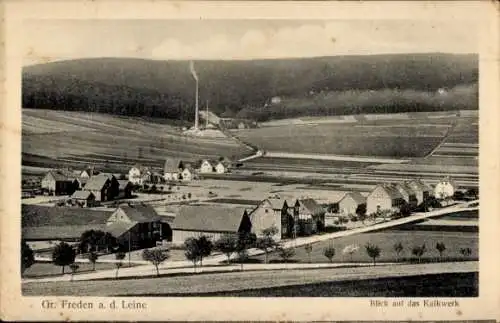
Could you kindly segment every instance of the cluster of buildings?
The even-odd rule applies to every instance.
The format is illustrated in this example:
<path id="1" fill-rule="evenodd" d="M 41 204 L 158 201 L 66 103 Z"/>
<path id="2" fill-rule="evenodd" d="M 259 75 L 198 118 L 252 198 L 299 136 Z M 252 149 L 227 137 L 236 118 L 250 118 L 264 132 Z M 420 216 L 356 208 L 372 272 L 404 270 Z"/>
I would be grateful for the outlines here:
<path id="1" fill-rule="evenodd" d="M 197 178 L 199 174 L 211 174 L 209 173 L 221 174 L 228 173 L 231 168 L 231 161 L 226 158 L 221 158 L 218 160 L 203 159 L 199 160 L 194 163 L 187 162 L 180 159 L 174 159 L 166 159 L 164 167 L 164 179 L 167 181 L 190 181 Z"/>

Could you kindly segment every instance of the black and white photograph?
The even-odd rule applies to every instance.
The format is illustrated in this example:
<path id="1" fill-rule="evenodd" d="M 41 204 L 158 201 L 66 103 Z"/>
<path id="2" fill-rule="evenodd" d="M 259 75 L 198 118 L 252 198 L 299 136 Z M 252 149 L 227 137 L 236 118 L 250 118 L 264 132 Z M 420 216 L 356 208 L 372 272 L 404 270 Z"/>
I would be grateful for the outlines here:
<path id="1" fill-rule="evenodd" d="M 381 297 L 477 297 L 479 288 L 479 130 L 478 89 L 479 65 L 476 24 L 459 21 L 389 20 L 181 20 L 58 19 L 25 21 L 22 76 L 22 125 L 21 282 L 24 296 L 80 296 Z"/>

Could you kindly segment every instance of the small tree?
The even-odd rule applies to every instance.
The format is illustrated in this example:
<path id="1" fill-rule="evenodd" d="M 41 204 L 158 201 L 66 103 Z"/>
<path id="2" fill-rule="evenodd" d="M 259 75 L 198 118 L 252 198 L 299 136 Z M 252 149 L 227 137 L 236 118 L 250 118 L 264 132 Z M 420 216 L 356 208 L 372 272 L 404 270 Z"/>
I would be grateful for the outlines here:
<path id="1" fill-rule="evenodd" d="M 123 260 L 126 256 L 126 254 L 124 252 L 120 251 L 115 254 L 115 259 L 117 260 L 115 263 L 116 271 L 115 278 L 118 278 L 118 273 L 119 269 L 123 266 Z"/>
<path id="2" fill-rule="evenodd" d="M 418 258 L 418 262 L 420 263 L 421 262 L 421 258 L 426 251 L 426 247 L 424 243 L 422 246 L 414 246 L 412 249 L 412 254 Z"/>
<path id="3" fill-rule="evenodd" d="M 79 265 L 77 263 L 73 263 L 69 265 L 70 268 L 72 272 L 71 275 L 71 281 L 73 281 L 73 279 L 74 275 L 79 268 Z"/>
<path id="4" fill-rule="evenodd" d="M 213 244 L 211 240 L 206 236 L 203 235 L 197 239 L 197 242 L 199 246 L 199 254 L 200 266 L 204 265 L 203 264 L 203 258 L 207 257 L 212 253 L 213 249 Z"/>
<path id="5" fill-rule="evenodd" d="M 98 254 L 95 252 L 93 251 L 88 254 L 88 259 L 92 264 L 92 270 L 95 271 L 95 269 L 96 263 L 98 259 Z"/>
<path id="6" fill-rule="evenodd" d="M 165 261 L 169 258 L 169 251 L 166 249 L 156 248 L 154 249 L 145 249 L 142 254 L 142 258 L 147 261 L 152 263 L 155 267 L 157 275 L 158 277 L 159 275 L 159 265 Z"/>
<path id="7" fill-rule="evenodd" d="M 196 272 L 196 264 L 199 260 L 200 256 L 200 252 L 199 247 L 197 241 L 197 239 L 193 238 L 187 238 L 184 243 L 185 251 L 185 255 L 186 259 L 190 260 L 193 264 L 194 271 Z"/>
<path id="8" fill-rule="evenodd" d="M 401 242 L 395 243 L 393 247 L 395 252 L 396 252 L 398 261 L 400 260 L 400 255 L 404 248 Z"/>
<path id="9" fill-rule="evenodd" d="M 304 248 L 306 252 L 308 255 L 309 263 L 311 263 L 311 256 L 312 248 L 312 244 L 306 244 Z"/>
<path id="10" fill-rule="evenodd" d="M 359 250 L 359 246 L 353 244 L 345 247 L 342 252 L 343 252 L 344 255 L 347 254 L 350 256 L 350 260 L 352 263 L 352 258 L 353 254 Z"/>
<path id="11" fill-rule="evenodd" d="M 440 257 L 441 260 L 442 258 L 443 254 L 446 249 L 446 247 L 444 243 L 443 242 L 440 242 L 436 243 L 436 249 L 439 253 Z"/>
<path id="12" fill-rule="evenodd" d="M 373 263 L 375 267 L 376 264 L 376 258 L 378 258 L 380 256 L 381 252 L 380 248 L 376 245 L 370 244 L 368 243 L 365 247 L 367 253 L 369 257 L 373 259 Z"/>
<path id="13" fill-rule="evenodd" d="M 257 239 L 255 235 L 251 233 L 245 232 L 241 232 L 238 236 L 237 245 L 236 250 L 237 248 L 238 257 L 240 262 L 241 268 L 242 271 L 243 269 L 243 265 L 244 261 L 248 258 L 248 249 L 252 247 L 256 244 Z"/>
<path id="14" fill-rule="evenodd" d="M 278 249 L 278 253 L 281 258 L 282 258 L 284 262 L 289 262 L 290 259 L 295 256 L 295 250 L 292 248 L 284 248 L 282 247 Z"/>
<path id="15" fill-rule="evenodd" d="M 225 234 L 227 235 L 224 235 L 218 240 L 214 243 L 214 249 L 226 255 L 227 259 L 227 263 L 230 264 L 230 259 L 232 254 L 237 251 L 237 238 L 233 235 L 229 234 Z"/>
<path id="16" fill-rule="evenodd" d="M 367 217 L 366 214 L 367 209 L 366 208 L 366 204 L 360 204 L 356 209 L 356 214 L 358 218 L 362 223 L 363 224 Z"/>
<path id="17" fill-rule="evenodd" d="M 273 227 L 266 229 L 262 231 L 262 237 L 256 239 L 256 243 L 255 244 L 256 248 L 260 249 L 260 250 L 264 251 L 265 255 L 265 263 L 268 263 L 268 255 L 270 252 L 278 247 L 278 243 L 275 241 L 273 237 L 278 233 L 278 229 L 277 228 L 273 226 Z"/>
<path id="18" fill-rule="evenodd" d="M 467 248 L 469 247 L 465 248 L 461 248 L 460 250 L 460 253 L 465 257 L 469 257 L 472 253 L 472 252 L 471 248 Z"/>
<path id="19" fill-rule="evenodd" d="M 331 264 L 332 260 L 333 262 L 333 257 L 334 257 L 336 252 L 334 247 L 333 246 L 329 246 L 324 249 L 324 256 L 328 258 Z"/>
<path id="20" fill-rule="evenodd" d="M 64 274 L 65 265 L 66 267 L 74 262 L 76 256 L 76 253 L 73 247 L 72 247 L 68 244 L 64 242 L 59 243 L 61 244 L 56 245 L 56 247 L 54 248 L 52 256 L 53 262 L 56 266 L 61 266 L 62 268 L 62 274 Z"/>
<path id="21" fill-rule="evenodd" d="M 34 253 L 30 246 L 23 240 L 21 242 L 21 276 L 25 271 L 25 270 L 31 267 L 35 262 Z"/>

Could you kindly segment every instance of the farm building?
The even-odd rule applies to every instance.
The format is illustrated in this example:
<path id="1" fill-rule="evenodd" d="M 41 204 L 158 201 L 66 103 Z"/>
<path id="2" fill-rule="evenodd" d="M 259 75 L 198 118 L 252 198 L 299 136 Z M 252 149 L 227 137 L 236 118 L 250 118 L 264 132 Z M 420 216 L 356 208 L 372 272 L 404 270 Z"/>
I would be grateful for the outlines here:
<path id="1" fill-rule="evenodd" d="M 124 198 L 130 198 L 132 197 L 132 193 L 133 183 L 128 180 L 118 180 L 118 193 L 117 198 L 121 199 Z"/>
<path id="2" fill-rule="evenodd" d="M 298 235 L 308 235 L 316 233 L 324 229 L 325 223 L 325 209 L 318 204 L 315 200 L 310 198 L 304 199 L 298 199 L 296 202 L 294 212 L 294 218 L 298 218 Z"/>
<path id="3" fill-rule="evenodd" d="M 98 210 L 62 207 L 52 207 L 33 205 L 22 205 L 22 238 L 28 241 L 50 241 L 54 240 L 69 241 L 78 241 L 84 232 L 90 230 L 98 230 L 112 234 L 125 249 L 130 246 L 132 250 L 156 245 L 156 241 L 172 239 L 170 225 L 160 217 L 151 206 L 121 206 L 114 210 Z"/>
<path id="4" fill-rule="evenodd" d="M 82 207 L 93 207 L 97 205 L 95 196 L 92 192 L 88 191 L 84 191 L 78 190 L 73 193 L 70 198 L 73 203 L 73 204 L 78 205 Z"/>
<path id="5" fill-rule="evenodd" d="M 294 222 L 291 209 L 295 205 L 292 201 L 277 197 L 272 198 L 268 198 L 262 201 L 250 214 L 250 220 L 252 224 L 252 233 L 255 233 L 258 238 L 262 235 L 263 230 L 269 229 L 273 227 L 277 229 L 277 233 L 274 237 L 275 240 L 280 240 L 283 238 L 292 236 Z"/>
<path id="6" fill-rule="evenodd" d="M 114 237 L 118 239 L 119 244 L 125 246 L 129 245 L 132 250 L 140 249 L 155 246 L 157 242 L 172 240 L 172 231 L 170 226 L 156 211 L 152 206 L 146 205 L 122 205 L 117 208 L 115 212 L 111 215 L 107 221 L 107 232 L 110 232 Z"/>
<path id="7" fill-rule="evenodd" d="M 41 186 L 42 190 L 54 195 L 71 195 L 80 185 L 76 178 L 65 172 L 61 170 L 51 170 L 44 176 L 41 182 Z"/>
<path id="8" fill-rule="evenodd" d="M 198 169 L 199 173 L 211 173 L 214 171 L 214 167 L 213 162 L 207 159 L 205 159 L 200 162 L 199 166 L 195 167 Z"/>
<path id="9" fill-rule="evenodd" d="M 192 165 L 188 163 L 186 163 L 179 177 L 182 181 L 190 181 L 194 179 L 196 174 L 195 171 L 194 167 L 192 167 Z"/>
<path id="10" fill-rule="evenodd" d="M 79 177 L 82 178 L 87 178 L 87 179 L 95 175 L 98 175 L 99 173 L 100 172 L 96 170 L 92 167 L 85 169 L 82 171 L 80 173 Z"/>
<path id="11" fill-rule="evenodd" d="M 350 215 L 355 215 L 357 210 L 361 205 L 365 205 L 366 207 L 366 198 L 358 192 L 349 192 L 344 195 L 342 199 L 338 202 L 338 213 L 339 213 L 345 216 Z"/>
<path id="12" fill-rule="evenodd" d="M 83 186 L 84 188 L 88 180 L 88 178 L 77 177 L 76 180 L 78 183 L 78 188 L 79 190 L 83 189 Z"/>
<path id="13" fill-rule="evenodd" d="M 215 169 L 216 173 L 220 174 L 227 173 L 230 169 L 230 165 L 231 165 L 229 161 L 223 160 L 216 163 Z"/>
<path id="14" fill-rule="evenodd" d="M 184 167 L 182 160 L 173 158 L 168 158 L 170 159 L 166 159 L 164 167 L 164 176 L 165 180 L 170 181 L 177 181 L 179 178 L 179 176 L 182 171 Z"/>
<path id="15" fill-rule="evenodd" d="M 406 203 L 412 208 L 414 208 L 418 206 L 418 201 L 415 193 L 408 183 L 404 182 L 405 183 L 399 183 L 394 185 L 394 186 L 399 192 L 403 197 Z"/>
<path id="16" fill-rule="evenodd" d="M 419 180 L 412 180 L 407 183 L 407 184 L 413 191 L 417 200 L 417 204 L 419 205 L 421 204 L 429 198 L 432 194 L 432 189 L 427 185 L 425 183 L 418 179 Z"/>
<path id="17" fill-rule="evenodd" d="M 241 232 L 251 232 L 252 225 L 246 209 L 242 207 L 226 207 L 211 205 L 187 205 L 180 208 L 179 211 L 172 224 L 173 236 L 172 240 L 174 244 L 183 244 L 186 239 L 193 237 L 195 238 L 204 235 L 215 241 L 225 234 L 237 234 Z"/>
<path id="18" fill-rule="evenodd" d="M 128 175 L 128 179 L 132 184 L 137 185 L 143 185 L 145 182 L 149 182 L 149 178 L 151 174 L 151 172 L 149 168 L 138 165 L 132 167 L 129 171 Z"/>
<path id="19" fill-rule="evenodd" d="M 447 177 L 438 182 L 435 186 L 434 191 L 434 196 L 439 199 L 445 199 L 453 196 L 457 190 L 458 188 L 457 184 L 451 179 Z"/>
<path id="20" fill-rule="evenodd" d="M 107 174 L 102 172 L 101 174 L 93 176 L 90 178 L 84 188 L 85 191 L 89 191 L 93 193 L 96 198 L 96 201 L 109 201 L 114 199 L 118 195 L 119 191 L 119 185 L 118 181 L 114 175 Z"/>
<path id="21" fill-rule="evenodd" d="M 367 214 L 377 213 L 381 211 L 398 209 L 406 203 L 403 196 L 401 194 L 393 185 L 389 184 L 379 184 L 371 191 L 367 197 Z"/>

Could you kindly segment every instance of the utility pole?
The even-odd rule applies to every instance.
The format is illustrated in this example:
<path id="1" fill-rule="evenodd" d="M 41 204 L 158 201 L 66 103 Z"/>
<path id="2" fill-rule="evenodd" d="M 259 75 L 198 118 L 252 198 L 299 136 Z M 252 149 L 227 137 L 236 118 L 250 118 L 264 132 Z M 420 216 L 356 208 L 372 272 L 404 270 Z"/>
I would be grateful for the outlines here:
<path id="1" fill-rule="evenodd" d="M 195 127 L 194 125 L 195 130 L 198 130 L 199 116 L 198 118 L 199 100 L 199 85 L 198 78 L 196 78 L 196 89 L 195 106 Z"/>
<path id="2" fill-rule="evenodd" d="M 129 268 L 131 265 L 131 232 L 129 229 L 128 234 L 128 250 L 129 248 L 128 256 Z"/>
<path id="3" fill-rule="evenodd" d="M 205 129 L 209 128 L 208 127 L 208 115 L 209 117 L 208 112 L 208 98 L 206 101 L 206 118 L 205 116 L 206 122 Z"/>

